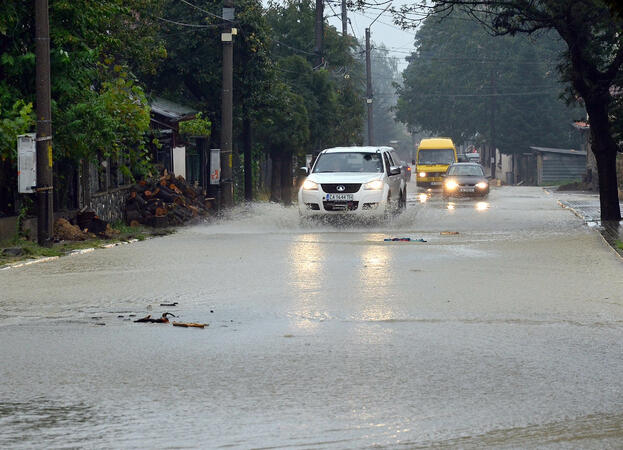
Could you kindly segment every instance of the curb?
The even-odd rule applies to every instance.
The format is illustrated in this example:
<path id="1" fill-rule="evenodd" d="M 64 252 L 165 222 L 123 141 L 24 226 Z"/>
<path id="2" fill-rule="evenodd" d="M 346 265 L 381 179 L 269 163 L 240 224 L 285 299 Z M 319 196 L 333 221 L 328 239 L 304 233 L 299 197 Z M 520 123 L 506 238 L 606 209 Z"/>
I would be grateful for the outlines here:
<path id="1" fill-rule="evenodd" d="M 140 241 L 137 239 L 131 239 L 131 240 L 114 243 L 106 244 L 99 247 L 94 247 L 76 250 L 74 250 L 62 256 L 73 256 L 85 254 L 93 252 L 98 248 L 103 249 L 111 248 L 123 245 L 134 243 Z M 10 264 L 0 267 L 0 271 L 27 266 L 34 264 L 47 262 L 56 260 L 60 258 L 61 256 L 53 256 L 49 257 L 45 257 L 27 261 Z"/>
<path id="2" fill-rule="evenodd" d="M 600 228 L 600 226 L 594 226 L 600 222 L 598 222 L 591 220 L 587 220 L 587 218 L 574 208 L 570 206 L 564 204 L 558 199 L 557 202 L 561 208 L 567 210 L 571 211 L 574 215 L 583 221 L 586 226 L 590 229 L 596 230 L 601 238 L 604 244 L 617 256 L 623 261 L 623 251 L 615 247 L 614 243 L 609 242 Z"/>

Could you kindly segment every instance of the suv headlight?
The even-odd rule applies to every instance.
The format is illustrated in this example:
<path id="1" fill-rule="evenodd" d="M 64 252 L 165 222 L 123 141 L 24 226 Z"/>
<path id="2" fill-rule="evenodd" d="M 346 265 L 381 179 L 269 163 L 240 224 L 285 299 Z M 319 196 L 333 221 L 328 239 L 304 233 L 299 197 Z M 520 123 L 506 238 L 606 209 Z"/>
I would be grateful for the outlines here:
<path id="1" fill-rule="evenodd" d="M 374 180 L 365 184 L 364 187 L 365 190 L 379 190 L 383 189 L 384 184 L 382 180 Z"/>
<path id="2" fill-rule="evenodd" d="M 486 189 L 488 185 L 486 182 L 480 182 L 476 184 L 476 187 L 480 189 Z"/>
<path id="3" fill-rule="evenodd" d="M 310 180 L 305 180 L 305 181 L 303 184 L 303 189 L 306 190 L 318 190 L 318 184 Z"/>

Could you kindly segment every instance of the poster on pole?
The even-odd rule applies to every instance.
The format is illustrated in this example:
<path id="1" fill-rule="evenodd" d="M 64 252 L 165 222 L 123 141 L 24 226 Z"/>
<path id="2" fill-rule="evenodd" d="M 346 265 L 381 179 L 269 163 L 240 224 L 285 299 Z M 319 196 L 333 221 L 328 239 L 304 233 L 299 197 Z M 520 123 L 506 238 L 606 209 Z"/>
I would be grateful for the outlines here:
<path id="1" fill-rule="evenodd" d="M 36 186 L 36 137 L 35 133 L 24 134 L 17 137 L 18 161 L 18 193 L 32 193 L 36 192 L 32 189 Z"/>
<path id="2" fill-rule="evenodd" d="M 216 185 L 220 184 L 221 171 L 220 158 L 220 149 L 210 149 L 210 185 Z"/>

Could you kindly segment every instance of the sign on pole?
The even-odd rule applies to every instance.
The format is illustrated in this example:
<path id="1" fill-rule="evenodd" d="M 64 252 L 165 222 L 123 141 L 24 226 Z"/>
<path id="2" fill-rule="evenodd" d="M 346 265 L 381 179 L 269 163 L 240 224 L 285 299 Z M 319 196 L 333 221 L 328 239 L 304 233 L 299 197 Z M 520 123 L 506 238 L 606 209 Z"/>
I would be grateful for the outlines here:
<path id="1" fill-rule="evenodd" d="M 216 185 L 220 184 L 221 172 L 220 153 L 220 149 L 210 149 L 210 185 Z"/>
<path id="2" fill-rule="evenodd" d="M 37 180 L 36 173 L 36 133 L 29 133 L 31 134 L 19 135 L 17 138 L 18 160 L 18 193 L 35 193 L 34 188 L 36 185 Z"/>

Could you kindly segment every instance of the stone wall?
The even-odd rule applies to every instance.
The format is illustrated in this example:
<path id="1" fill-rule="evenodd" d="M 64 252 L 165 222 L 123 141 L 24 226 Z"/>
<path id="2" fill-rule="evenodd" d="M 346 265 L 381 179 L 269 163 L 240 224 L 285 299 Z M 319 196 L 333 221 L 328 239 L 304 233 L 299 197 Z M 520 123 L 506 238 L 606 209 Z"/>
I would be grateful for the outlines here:
<path id="1" fill-rule="evenodd" d="M 108 190 L 110 191 L 91 194 L 90 200 L 86 206 L 86 210 L 94 211 L 100 219 L 110 222 L 120 221 L 124 220 L 125 203 L 130 190 L 131 186 L 127 186 Z"/>

